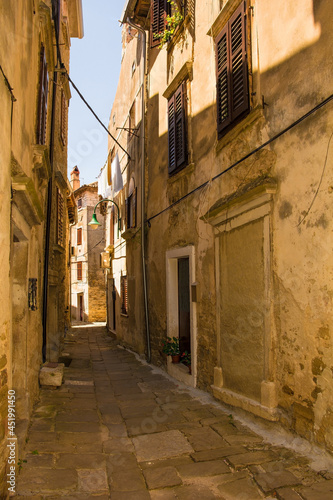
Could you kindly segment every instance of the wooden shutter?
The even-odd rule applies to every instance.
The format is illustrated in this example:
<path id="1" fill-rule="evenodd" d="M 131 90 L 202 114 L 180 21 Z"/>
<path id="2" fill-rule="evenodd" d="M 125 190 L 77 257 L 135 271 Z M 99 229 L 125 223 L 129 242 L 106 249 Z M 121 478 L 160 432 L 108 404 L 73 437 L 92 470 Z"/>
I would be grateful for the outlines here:
<path id="1" fill-rule="evenodd" d="M 247 64 L 246 41 L 246 2 L 243 1 L 232 16 L 227 24 L 217 38 L 216 43 L 217 107 L 217 126 L 219 134 L 235 120 L 249 109 L 248 75 Z"/>
<path id="2" fill-rule="evenodd" d="M 129 198 L 126 198 L 125 201 L 125 229 L 128 229 L 129 227 Z"/>
<path id="3" fill-rule="evenodd" d="M 77 281 L 82 281 L 82 262 L 77 262 Z"/>
<path id="4" fill-rule="evenodd" d="M 128 293 L 127 280 L 127 276 L 121 276 L 121 310 L 122 314 L 127 314 L 128 310 Z"/>
<path id="5" fill-rule="evenodd" d="M 48 75 L 46 58 L 44 45 L 41 46 L 40 61 L 39 91 L 38 109 L 37 124 L 37 144 L 46 144 L 46 134 L 47 112 L 48 86 Z"/>
<path id="6" fill-rule="evenodd" d="M 228 24 L 221 32 L 216 41 L 216 60 L 217 88 L 217 114 L 218 132 L 221 132 L 225 127 L 229 125 L 231 121 L 230 104 L 230 95 L 229 72 L 228 38 Z"/>
<path id="7" fill-rule="evenodd" d="M 63 196 L 58 187 L 57 189 L 57 244 L 61 246 L 63 246 L 63 236 L 64 236 L 63 231 L 64 223 L 63 225 L 64 211 L 64 203 Z"/>
<path id="8" fill-rule="evenodd" d="M 168 102 L 168 133 L 169 155 L 169 162 L 168 169 L 170 174 L 182 166 L 186 160 L 186 135 L 185 122 L 186 114 L 185 110 L 186 92 L 186 83 L 183 82 Z"/>
<path id="9" fill-rule="evenodd" d="M 82 245 L 82 228 L 78 228 L 77 231 L 77 245 Z"/>
<path id="10" fill-rule="evenodd" d="M 170 4 L 165 0 L 152 0 L 151 7 L 151 24 L 150 41 L 151 47 L 157 47 L 160 43 L 160 39 L 155 37 L 154 35 L 158 34 L 164 31 L 166 24 L 166 16 L 169 11 Z"/>
<path id="11" fill-rule="evenodd" d="M 246 19 L 245 2 L 242 2 L 241 4 L 229 21 L 230 33 L 230 49 L 231 71 L 231 89 L 232 99 L 231 103 L 232 109 L 232 119 L 234 120 L 243 113 L 249 109 L 248 80 L 246 44 Z"/>
<path id="12" fill-rule="evenodd" d="M 62 144 L 65 145 L 66 141 L 67 129 L 67 105 L 64 90 L 63 92 L 63 88 L 61 91 L 61 120 L 60 125 L 61 129 L 60 132 Z"/>
<path id="13" fill-rule="evenodd" d="M 131 196 L 131 209 L 132 213 L 131 222 L 132 222 L 131 227 L 136 227 L 137 223 L 137 189 L 136 186 Z"/>

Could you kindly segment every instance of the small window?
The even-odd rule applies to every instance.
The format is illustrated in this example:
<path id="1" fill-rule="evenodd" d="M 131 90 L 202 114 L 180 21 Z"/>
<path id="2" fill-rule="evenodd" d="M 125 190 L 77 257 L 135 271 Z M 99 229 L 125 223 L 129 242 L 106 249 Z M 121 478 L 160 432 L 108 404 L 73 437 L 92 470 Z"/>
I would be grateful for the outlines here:
<path id="1" fill-rule="evenodd" d="M 135 101 L 134 101 L 130 109 L 129 114 L 129 140 L 133 137 L 136 131 L 135 127 L 136 125 L 136 120 L 135 105 Z"/>
<path id="2" fill-rule="evenodd" d="M 77 201 L 77 205 L 78 209 L 81 208 L 82 208 L 82 198 L 79 198 Z"/>
<path id="3" fill-rule="evenodd" d="M 136 65 L 135 61 L 133 61 L 132 68 L 132 77 L 134 74 L 136 69 Z"/>
<path id="4" fill-rule="evenodd" d="M 127 315 L 128 313 L 128 297 L 127 280 L 127 276 L 121 276 L 121 313 Z"/>
<path id="5" fill-rule="evenodd" d="M 82 281 L 82 262 L 77 262 L 77 281 Z"/>
<path id="6" fill-rule="evenodd" d="M 187 149 L 186 126 L 186 109 L 185 105 L 186 99 L 186 83 L 183 82 L 168 102 L 168 138 L 169 160 L 168 168 L 169 174 L 173 174 L 185 166 L 187 162 Z"/>
<path id="7" fill-rule="evenodd" d="M 46 136 L 47 114 L 48 92 L 48 73 L 45 50 L 44 46 L 42 44 L 41 48 L 40 57 L 39 88 L 38 101 L 37 124 L 37 144 L 43 145 L 46 144 Z"/>
<path id="8" fill-rule="evenodd" d="M 81 227 L 77 229 L 77 245 L 82 245 L 82 229 Z"/>
<path id="9" fill-rule="evenodd" d="M 57 225 L 56 229 L 57 235 L 57 244 L 63 247 L 64 239 L 64 199 L 62 194 L 59 189 L 58 187 L 57 189 Z"/>
<path id="10" fill-rule="evenodd" d="M 217 95 L 217 123 L 218 134 L 219 139 L 228 128 L 242 117 L 249 111 L 249 94 L 248 71 L 246 44 L 246 2 L 242 1 L 240 5 L 231 17 L 229 21 L 215 40 L 216 54 L 216 75 L 217 79 L 216 83 Z"/>
<path id="11" fill-rule="evenodd" d="M 110 245 L 114 245 L 115 239 L 114 233 L 115 229 L 115 218 L 114 214 L 115 212 L 114 206 L 111 207 L 110 222 Z"/>

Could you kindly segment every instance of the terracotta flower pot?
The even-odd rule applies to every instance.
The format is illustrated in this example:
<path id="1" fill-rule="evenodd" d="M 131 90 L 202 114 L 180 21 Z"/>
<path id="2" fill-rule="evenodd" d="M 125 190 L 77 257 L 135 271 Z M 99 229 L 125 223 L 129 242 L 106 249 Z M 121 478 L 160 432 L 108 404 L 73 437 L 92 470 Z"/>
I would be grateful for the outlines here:
<path id="1" fill-rule="evenodd" d="M 171 357 L 172 359 L 172 363 L 179 363 L 180 361 L 180 354 L 176 355 L 172 355 Z"/>

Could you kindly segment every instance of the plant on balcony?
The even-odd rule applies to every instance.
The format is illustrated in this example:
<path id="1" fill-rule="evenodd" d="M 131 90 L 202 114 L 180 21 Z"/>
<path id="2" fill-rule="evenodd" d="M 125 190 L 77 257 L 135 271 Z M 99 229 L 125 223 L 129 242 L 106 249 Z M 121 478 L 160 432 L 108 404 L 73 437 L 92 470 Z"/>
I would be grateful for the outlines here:
<path id="1" fill-rule="evenodd" d="M 166 23 L 164 31 L 161 32 L 154 35 L 154 38 L 160 39 L 160 43 L 159 48 L 163 48 L 164 44 L 170 41 L 176 30 L 179 25 L 180 25 L 184 18 L 178 7 L 177 3 L 172 0 L 167 0 L 171 6 L 171 10 L 172 14 L 166 16 Z"/>

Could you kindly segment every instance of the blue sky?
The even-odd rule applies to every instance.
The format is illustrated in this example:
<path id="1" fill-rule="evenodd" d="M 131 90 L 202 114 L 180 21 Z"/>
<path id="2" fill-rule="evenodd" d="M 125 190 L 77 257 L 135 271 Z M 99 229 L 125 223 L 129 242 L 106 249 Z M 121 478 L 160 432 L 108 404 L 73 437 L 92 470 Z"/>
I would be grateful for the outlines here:
<path id="1" fill-rule="evenodd" d="M 103 123 L 107 126 L 113 101 L 116 91 L 120 68 L 121 54 L 121 28 L 119 22 L 125 1 L 119 0 L 82 0 L 83 6 L 84 38 L 80 39 L 72 39 L 71 48 L 70 77 Z M 75 90 L 71 88 L 72 97 L 69 108 L 68 173 L 77 165 L 80 171 L 81 184 L 94 182 L 107 158 L 107 134 L 91 113 L 80 99 Z"/>

